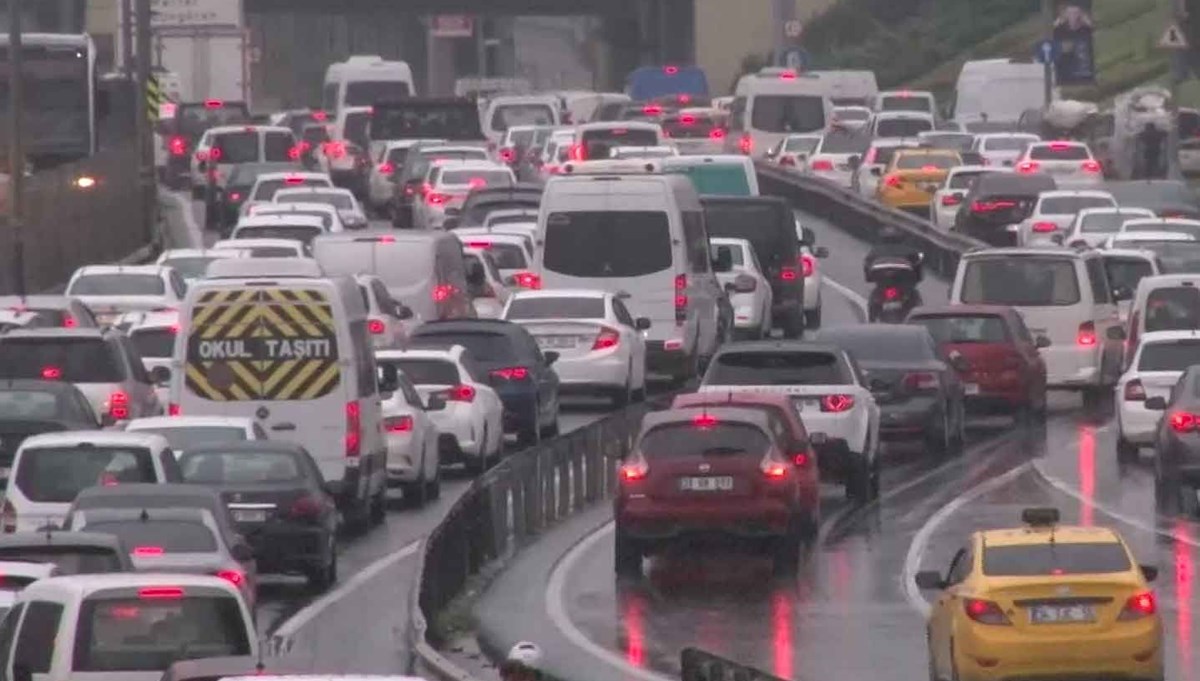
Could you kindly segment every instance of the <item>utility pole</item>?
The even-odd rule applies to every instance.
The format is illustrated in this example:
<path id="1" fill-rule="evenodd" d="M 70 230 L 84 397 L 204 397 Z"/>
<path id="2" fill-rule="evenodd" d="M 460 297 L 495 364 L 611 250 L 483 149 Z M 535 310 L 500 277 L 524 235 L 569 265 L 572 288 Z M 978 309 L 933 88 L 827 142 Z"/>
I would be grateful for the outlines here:
<path id="1" fill-rule="evenodd" d="M 8 0 L 9 10 L 9 86 L 10 98 L 8 151 L 9 155 L 9 217 L 13 238 L 13 271 L 15 279 L 15 291 L 19 296 L 27 295 L 24 257 L 25 249 L 23 224 L 24 218 L 23 191 L 25 168 L 23 145 L 23 95 L 21 21 L 21 0 Z"/>
<path id="2" fill-rule="evenodd" d="M 134 19 L 133 0 L 121 0 L 122 34 L 122 67 L 121 71 L 129 82 L 131 87 L 135 72 L 134 61 L 133 30 Z"/>
<path id="3" fill-rule="evenodd" d="M 154 179 L 152 136 L 146 99 L 151 70 L 151 0 L 135 0 L 137 36 L 136 59 L 137 64 L 134 103 L 136 138 L 138 157 L 139 186 L 142 203 L 142 213 L 147 239 L 151 241 L 154 237 L 154 218 L 157 201 Z"/>
<path id="4" fill-rule="evenodd" d="M 1044 106 L 1049 106 L 1053 99 L 1053 50 L 1047 50 L 1044 56 Z M 1055 20 L 1054 7 L 1054 0 L 1042 0 L 1042 17 L 1045 33 L 1045 41 L 1050 45 L 1054 45 L 1054 24 Z"/>

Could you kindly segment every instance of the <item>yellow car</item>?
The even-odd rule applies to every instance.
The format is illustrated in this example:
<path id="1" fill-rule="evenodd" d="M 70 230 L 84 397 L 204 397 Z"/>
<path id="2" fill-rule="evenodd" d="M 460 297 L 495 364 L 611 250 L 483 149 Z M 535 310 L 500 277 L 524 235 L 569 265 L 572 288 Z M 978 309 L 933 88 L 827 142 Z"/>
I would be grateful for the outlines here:
<path id="1" fill-rule="evenodd" d="M 957 152 L 938 149 L 913 148 L 897 150 L 883 171 L 876 192 L 876 199 L 885 205 L 927 216 L 933 195 L 945 179 L 950 169 L 961 164 L 961 158 Z"/>
<path id="2" fill-rule="evenodd" d="M 1025 527 L 975 532 L 953 559 L 944 578 L 939 572 L 920 572 L 915 576 L 919 588 L 940 591 L 926 623 L 931 679 L 962 681 L 1005 681 L 1024 678 L 1089 679 L 1099 678 L 1156 681 L 1163 679 L 1162 626 L 1155 593 L 1147 585 L 1157 577 L 1157 568 L 1138 565 L 1119 533 L 1107 528 L 1058 525 L 1058 509 L 1026 509 L 1022 516 Z"/>

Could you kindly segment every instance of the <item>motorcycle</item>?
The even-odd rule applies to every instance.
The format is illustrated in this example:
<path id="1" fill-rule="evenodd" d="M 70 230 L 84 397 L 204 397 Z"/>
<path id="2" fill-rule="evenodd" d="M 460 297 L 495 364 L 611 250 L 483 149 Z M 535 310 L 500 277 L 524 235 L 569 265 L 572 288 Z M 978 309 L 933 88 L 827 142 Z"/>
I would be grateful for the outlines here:
<path id="1" fill-rule="evenodd" d="M 881 258 L 872 263 L 867 272 L 867 281 L 875 285 L 868 298 L 868 322 L 902 323 L 911 311 L 922 304 L 918 285 L 920 278 L 917 267 L 907 258 Z"/>

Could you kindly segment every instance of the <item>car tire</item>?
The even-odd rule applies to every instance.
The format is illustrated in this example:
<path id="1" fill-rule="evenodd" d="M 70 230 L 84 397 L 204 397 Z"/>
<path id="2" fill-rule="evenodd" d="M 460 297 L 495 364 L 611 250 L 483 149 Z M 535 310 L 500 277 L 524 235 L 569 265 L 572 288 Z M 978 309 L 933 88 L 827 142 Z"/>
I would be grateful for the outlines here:
<path id="1" fill-rule="evenodd" d="M 942 459 L 947 458 L 953 454 L 952 443 L 951 422 L 951 418 L 946 412 L 948 407 L 943 407 L 943 422 L 939 428 L 926 438 L 926 446 L 928 450 L 935 458 Z"/>
<path id="2" fill-rule="evenodd" d="M 805 325 L 807 329 L 816 330 L 821 327 L 822 312 L 819 301 L 816 309 L 810 310 L 804 312 L 805 318 Z"/>
<path id="3" fill-rule="evenodd" d="M 377 493 L 373 495 L 368 508 L 368 518 L 370 525 L 379 525 L 385 522 L 387 515 L 387 487 L 385 483 Z"/>
<path id="4" fill-rule="evenodd" d="M 618 388 L 612 389 L 611 394 L 611 398 L 612 406 L 616 409 L 623 408 L 633 401 L 633 392 L 630 384 L 631 380 L 629 378 L 625 386 Z"/>
<path id="5" fill-rule="evenodd" d="M 320 566 L 313 566 L 307 576 L 308 587 L 312 590 L 318 592 L 323 592 L 327 590 L 337 581 L 338 569 L 338 557 L 335 538 L 331 532 L 330 538 L 329 557 L 325 564 Z"/>
<path id="6" fill-rule="evenodd" d="M 798 313 L 787 314 L 782 331 L 785 339 L 798 339 L 802 337 L 806 322 L 806 314 L 802 311 Z"/>
<path id="7" fill-rule="evenodd" d="M 436 500 L 440 497 L 441 489 L 441 481 L 440 466 L 435 467 L 434 478 L 426 483 L 426 496 L 428 500 Z"/>
<path id="8" fill-rule="evenodd" d="M 1120 434 L 1118 434 L 1116 445 L 1117 462 L 1122 463 L 1136 463 L 1139 459 L 1139 447 L 1128 441 Z"/>
<path id="9" fill-rule="evenodd" d="M 422 508 L 428 503 L 428 483 L 422 466 L 422 473 L 416 481 L 409 483 L 405 483 L 402 487 L 403 500 L 407 506 L 415 508 Z"/>
<path id="10" fill-rule="evenodd" d="M 643 552 L 640 546 L 633 540 L 625 536 L 624 532 L 619 527 L 614 533 L 614 572 L 621 577 L 640 577 L 642 573 Z"/>
<path id="11" fill-rule="evenodd" d="M 541 410 L 540 403 L 534 407 L 531 423 L 522 426 L 518 433 L 517 440 L 518 447 L 522 449 L 535 446 L 540 442 L 541 434 L 541 427 L 539 421 L 539 415 Z"/>
<path id="12" fill-rule="evenodd" d="M 855 462 L 847 477 L 846 484 L 846 497 L 856 503 L 865 505 L 878 496 L 877 480 L 873 480 L 876 476 L 871 463 L 866 460 L 866 454 L 854 456 Z"/>

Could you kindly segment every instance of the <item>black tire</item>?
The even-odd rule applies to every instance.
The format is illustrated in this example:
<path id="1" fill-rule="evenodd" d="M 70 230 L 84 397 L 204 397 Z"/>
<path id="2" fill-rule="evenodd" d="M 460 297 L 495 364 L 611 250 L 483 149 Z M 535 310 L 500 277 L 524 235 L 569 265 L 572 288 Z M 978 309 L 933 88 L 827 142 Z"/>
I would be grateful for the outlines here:
<path id="1" fill-rule="evenodd" d="M 944 406 L 943 411 L 944 413 L 942 426 L 928 436 L 926 442 L 927 449 L 935 457 L 941 459 L 947 458 L 953 455 L 953 437 L 951 429 L 952 416 L 946 412 L 949 408 Z"/>
<path id="2" fill-rule="evenodd" d="M 517 436 L 517 446 L 522 449 L 535 446 L 540 442 L 541 436 L 541 429 L 539 424 L 537 415 L 540 411 L 540 405 L 534 409 L 534 415 L 531 423 L 527 425 L 523 425 Z"/>
<path id="3" fill-rule="evenodd" d="M 847 498 L 856 503 L 865 504 L 871 501 L 878 493 L 877 484 L 874 477 L 871 463 L 867 461 L 864 455 L 857 455 L 852 467 L 847 476 L 845 491 Z"/>
<path id="4" fill-rule="evenodd" d="M 381 488 L 372 498 L 369 504 L 367 512 L 370 525 L 379 525 L 385 522 L 387 515 L 387 488 L 385 483 Z"/>
<path id="5" fill-rule="evenodd" d="M 805 311 L 805 325 L 807 329 L 816 330 L 821 327 L 822 313 L 820 305 L 815 310 Z"/>
<path id="6" fill-rule="evenodd" d="M 427 504 L 429 496 L 428 493 L 428 485 L 425 474 L 422 469 L 422 473 L 416 481 L 402 485 L 402 489 L 403 499 L 406 505 L 415 508 L 422 508 Z"/>
<path id="7" fill-rule="evenodd" d="M 430 500 L 436 500 L 440 498 L 441 488 L 441 481 L 440 466 L 436 467 L 433 479 L 426 483 L 426 497 Z"/>
<path id="8" fill-rule="evenodd" d="M 806 315 L 802 310 L 788 314 L 784 322 L 782 331 L 785 339 L 797 339 L 802 337 L 806 324 Z"/>
<path id="9" fill-rule="evenodd" d="M 611 400 L 614 408 L 623 408 L 633 401 L 633 391 L 631 386 L 632 378 L 632 373 L 630 377 L 627 381 L 626 385 L 620 388 L 613 389 L 611 393 Z"/>
<path id="10" fill-rule="evenodd" d="M 338 557 L 335 538 L 331 535 L 330 539 L 329 558 L 324 565 L 312 567 L 306 576 L 309 588 L 317 592 L 323 592 L 327 590 L 337 581 L 338 571 Z"/>
<path id="11" fill-rule="evenodd" d="M 618 576 L 627 577 L 640 577 L 642 573 L 643 552 L 641 548 L 635 541 L 624 536 L 623 532 L 618 528 L 614 534 L 614 571 Z"/>
<path id="12" fill-rule="evenodd" d="M 1139 448 L 1125 439 L 1124 437 L 1118 435 L 1116 446 L 1116 452 L 1118 463 L 1136 463 L 1139 459 Z"/>

